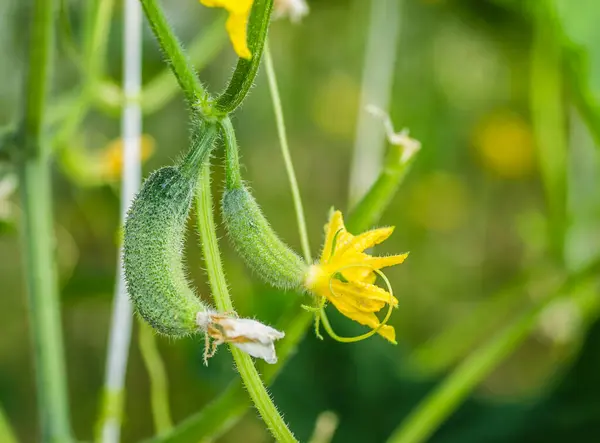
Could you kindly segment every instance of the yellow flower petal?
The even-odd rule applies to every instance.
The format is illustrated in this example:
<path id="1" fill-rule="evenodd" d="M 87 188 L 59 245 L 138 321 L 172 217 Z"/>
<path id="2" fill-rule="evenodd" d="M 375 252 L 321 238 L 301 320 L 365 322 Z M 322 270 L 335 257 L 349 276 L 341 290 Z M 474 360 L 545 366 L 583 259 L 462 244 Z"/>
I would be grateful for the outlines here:
<path id="1" fill-rule="evenodd" d="M 381 323 L 375 314 L 370 312 L 361 312 L 355 310 L 342 299 L 338 299 L 335 303 L 332 299 L 332 304 L 345 316 L 361 324 L 369 327 L 373 329 L 379 327 Z M 391 326 L 385 325 L 377 332 L 392 343 L 396 344 L 395 335 L 395 329 Z"/>
<path id="2" fill-rule="evenodd" d="M 236 14 L 243 14 L 248 12 L 252 6 L 253 0 L 200 0 L 200 3 L 208 7 L 219 7 L 224 9 L 231 13 Z"/>
<path id="3" fill-rule="evenodd" d="M 335 239 L 336 251 L 341 245 L 346 243 L 348 234 L 346 232 L 342 215 L 340 211 L 334 211 L 331 216 L 329 221 L 325 226 L 325 230 L 326 236 L 323 250 L 321 256 L 321 262 L 326 263 L 330 258 L 333 244 Z"/>
<path id="4" fill-rule="evenodd" d="M 368 301 L 378 301 L 377 305 L 380 306 L 378 310 L 382 308 L 384 304 L 390 304 L 395 307 L 398 305 L 398 300 L 387 291 L 384 289 L 372 284 L 355 281 L 346 283 L 338 280 L 332 280 L 331 286 L 334 292 L 333 297 L 327 297 L 331 300 L 337 295 L 344 295 L 349 298 L 352 297 L 358 300 L 358 307 L 360 310 L 360 306 L 370 306 Z"/>
<path id="5" fill-rule="evenodd" d="M 240 58 L 251 59 L 252 55 L 247 45 L 247 32 L 246 28 L 247 26 L 248 16 L 240 14 L 230 14 L 226 24 L 226 28 L 235 51 Z"/>
<path id="6" fill-rule="evenodd" d="M 219 7 L 223 8 L 229 12 L 229 16 L 226 24 L 226 28 L 235 51 L 240 58 L 250 59 L 252 55 L 247 45 L 247 26 L 253 0 L 200 0 L 200 3 L 208 7 Z"/>
<path id="7" fill-rule="evenodd" d="M 396 265 L 401 264 L 405 261 L 409 254 L 408 252 L 403 254 L 379 257 L 369 257 L 360 262 L 363 266 L 369 266 L 374 269 L 379 269 Z"/>
<path id="8" fill-rule="evenodd" d="M 386 240 L 393 233 L 394 227 L 387 227 L 385 228 L 380 228 L 365 232 L 355 237 L 342 248 L 338 252 L 342 254 L 350 250 L 357 252 L 361 252 Z"/>

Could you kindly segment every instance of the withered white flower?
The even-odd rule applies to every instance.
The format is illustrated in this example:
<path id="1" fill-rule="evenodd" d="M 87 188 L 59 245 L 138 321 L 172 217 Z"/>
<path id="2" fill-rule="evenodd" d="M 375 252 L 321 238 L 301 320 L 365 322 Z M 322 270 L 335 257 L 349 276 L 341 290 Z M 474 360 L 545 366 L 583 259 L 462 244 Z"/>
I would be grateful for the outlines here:
<path id="1" fill-rule="evenodd" d="M 274 0 L 274 18 L 279 18 L 288 17 L 292 23 L 296 23 L 300 21 L 304 16 L 308 14 L 309 8 L 305 0 Z"/>
<path id="2" fill-rule="evenodd" d="M 204 359 L 205 363 L 215 354 L 218 345 L 225 343 L 231 343 L 241 350 L 256 358 L 261 358 L 271 364 L 278 362 L 274 346 L 274 341 L 283 338 L 286 334 L 252 319 L 235 317 L 237 316 L 210 311 L 198 312 L 196 319 L 197 325 L 205 332 L 206 344 Z M 210 342 L 212 338 L 212 347 Z"/>

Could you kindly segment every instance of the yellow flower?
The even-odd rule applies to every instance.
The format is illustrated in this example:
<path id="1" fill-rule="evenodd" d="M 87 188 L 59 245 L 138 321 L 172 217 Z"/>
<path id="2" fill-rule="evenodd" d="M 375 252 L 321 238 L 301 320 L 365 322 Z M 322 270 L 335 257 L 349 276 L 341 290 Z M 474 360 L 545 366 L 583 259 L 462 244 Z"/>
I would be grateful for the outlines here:
<path id="1" fill-rule="evenodd" d="M 326 238 L 319 262 L 310 267 L 305 279 L 305 287 L 318 297 L 321 306 L 327 301 L 331 302 L 342 314 L 351 319 L 369 327 L 391 342 L 396 344 L 394 327 L 382 323 L 375 314 L 386 306 L 397 307 L 398 301 L 390 292 L 374 284 L 378 274 L 384 276 L 379 269 L 403 263 L 408 253 L 383 257 L 372 256 L 364 251 L 386 240 L 393 233 L 393 227 L 378 228 L 355 236 L 346 231 L 341 211 L 334 211 L 325 227 Z M 331 335 L 328 323 L 321 310 L 325 326 Z"/>
<path id="2" fill-rule="evenodd" d="M 97 163 L 99 167 L 99 175 L 101 179 L 107 182 L 116 181 L 120 180 L 123 167 L 123 139 L 119 138 L 111 141 L 103 148 L 99 155 Z M 143 162 L 153 154 L 155 142 L 151 136 L 144 134 L 140 140 L 140 160 Z"/>
<path id="3" fill-rule="evenodd" d="M 226 28 L 235 51 L 239 57 L 246 59 L 251 59 L 252 55 L 247 45 L 247 26 L 253 0 L 199 0 L 202 5 L 209 7 L 219 7 L 223 8 L 229 12 L 229 16 L 226 24 Z"/>

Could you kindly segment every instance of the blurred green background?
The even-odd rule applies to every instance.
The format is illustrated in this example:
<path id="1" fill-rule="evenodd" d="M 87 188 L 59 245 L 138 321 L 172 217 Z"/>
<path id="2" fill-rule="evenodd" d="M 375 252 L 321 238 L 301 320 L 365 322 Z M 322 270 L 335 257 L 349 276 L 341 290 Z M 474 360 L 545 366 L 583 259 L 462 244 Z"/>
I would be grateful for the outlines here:
<path id="1" fill-rule="evenodd" d="M 396 57 L 389 109 L 398 130 L 406 126 L 424 147 L 380 224 L 396 225 L 396 232 L 377 253 L 412 251 L 407 262 L 387 272 L 401 305 L 390 321 L 397 329 L 399 345 L 395 347 L 377 337 L 352 345 L 316 339 L 311 330 L 272 387 L 273 399 L 300 440 L 308 441 L 319 413 L 330 409 L 340 417 L 334 442 L 382 442 L 438 382 L 475 348 L 556 287 L 556 278 L 578 269 L 600 252 L 600 185 L 594 82 L 600 83 L 600 39 L 596 39 L 600 7 L 595 1 L 407 0 L 398 3 L 398 42 L 377 46 L 378 57 Z M 469 399 L 432 437 L 431 442 L 596 442 L 600 437 L 600 338 L 598 280 L 592 278 L 546 308 L 530 337 L 482 383 Z M 372 0 L 312 0 L 310 14 L 297 26 L 282 19 L 273 23 L 270 36 L 295 165 L 307 215 L 313 254 L 318 252 L 329 207 L 347 209 L 351 163 L 359 109 Z M 99 107 L 88 113 L 57 149 L 54 179 L 56 238 L 71 405 L 75 435 L 83 441 L 92 438 L 102 382 L 119 238 L 119 182 L 95 169 L 119 134 L 119 118 Z M 9 164 L 0 164 L 0 401 L 22 441 L 34 442 L 39 434 L 18 225 L 20 211 Z M 246 177 L 273 227 L 297 250 L 300 246 L 289 188 L 280 153 L 266 78 L 262 72 L 252 93 L 235 117 Z M 178 422 L 215 398 L 235 376 L 232 359 L 224 347 L 204 368 L 202 337 L 174 341 L 158 337 L 170 381 L 171 408 Z M 0 0 L 0 124 L 10 124 L 19 108 L 29 12 L 27 2 Z M 263 286 L 237 257 L 221 231 L 225 267 L 238 313 L 274 323 L 290 296 Z M 178 96 L 144 120 L 144 132 L 153 152 L 144 165 L 145 174 L 176 159 L 187 147 L 188 123 L 182 99 Z M 123 442 L 152 436 L 148 380 L 134 336 L 128 373 Z M 162 3 L 183 42 L 189 42 L 224 13 L 201 7 L 195 0 L 172 0 Z M 63 26 L 59 40 L 49 119 L 58 118 L 61 97 L 78 95 L 81 76 L 69 53 Z M 212 92 L 225 84 L 236 58 L 226 42 L 220 52 L 199 74 Z M 272 439 L 253 410 L 218 442 L 263 442 Z M 122 7 L 118 1 L 109 40 L 106 76 L 118 82 L 121 76 Z M 190 277 L 209 301 L 196 233 L 190 228 L 186 253 Z M 149 29 L 145 29 L 143 76 L 148 81 L 165 67 Z M 66 2 L 75 42 L 82 31 L 81 1 Z M 332 312 L 336 330 L 347 336 L 362 332 L 360 327 Z M 214 191 L 219 195 L 223 175 L 220 150 L 214 158 Z M 542 4 L 557 7 L 549 14 Z"/>

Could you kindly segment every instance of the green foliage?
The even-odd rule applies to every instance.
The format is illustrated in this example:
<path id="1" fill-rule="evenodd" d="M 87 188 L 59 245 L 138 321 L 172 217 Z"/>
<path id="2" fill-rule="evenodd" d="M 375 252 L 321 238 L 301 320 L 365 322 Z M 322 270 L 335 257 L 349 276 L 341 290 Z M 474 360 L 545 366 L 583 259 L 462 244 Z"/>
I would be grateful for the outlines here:
<path id="1" fill-rule="evenodd" d="M 269 224 L 256 201 L 247 188 L 242 185 L 241 187 L 229 188 L 224 192 L 222 203 L 222 210 L 225 224 L 232 242 L 247 264 L 266 282 L 276 287 L 284 289 L 297 289 L 301 287 L 306 269 L 306 266 L 302 259 L 283 242 Z"/>
<path id="2" fill-rule="evenodd" d="M 216 130 L 213 126 L 199 128 L 200 133 L 185 160 L 177 167 L 164 167 L 154 172 L 145 182 L 140 192 L 136 197 L 129 211 L 125 225 L 124 244 L 124 268 L 129 294 L 137 312 L 151 325 L 160 332 L 171 336 L 184 336 L 193 333 L 197 330 L 195 319 L 197 312 L 205 310 L 204 306 L 189 286 L 185 276 L 183 261 L 183 244 L 186 225 L 201 164 L 207 157 L 214 142 Z"/>
<path id="3" fill-rule="evenodd" d="M 554 13 L 556 21 L 561 31 L 563 43 L 567 50 L 566 54 L 574 85 L 573 91 L 585 116 L 596 139 L 600 141 L 600 51 L 598 47 L 598 41 L 600 41 L 600 27 L 598 27 L 598 17 L 600 13 L 600 4 L 594 0 L 585 0 L 578 2 L 576 6 L 570 0 L 547 0 L 547 4 Z"/>

